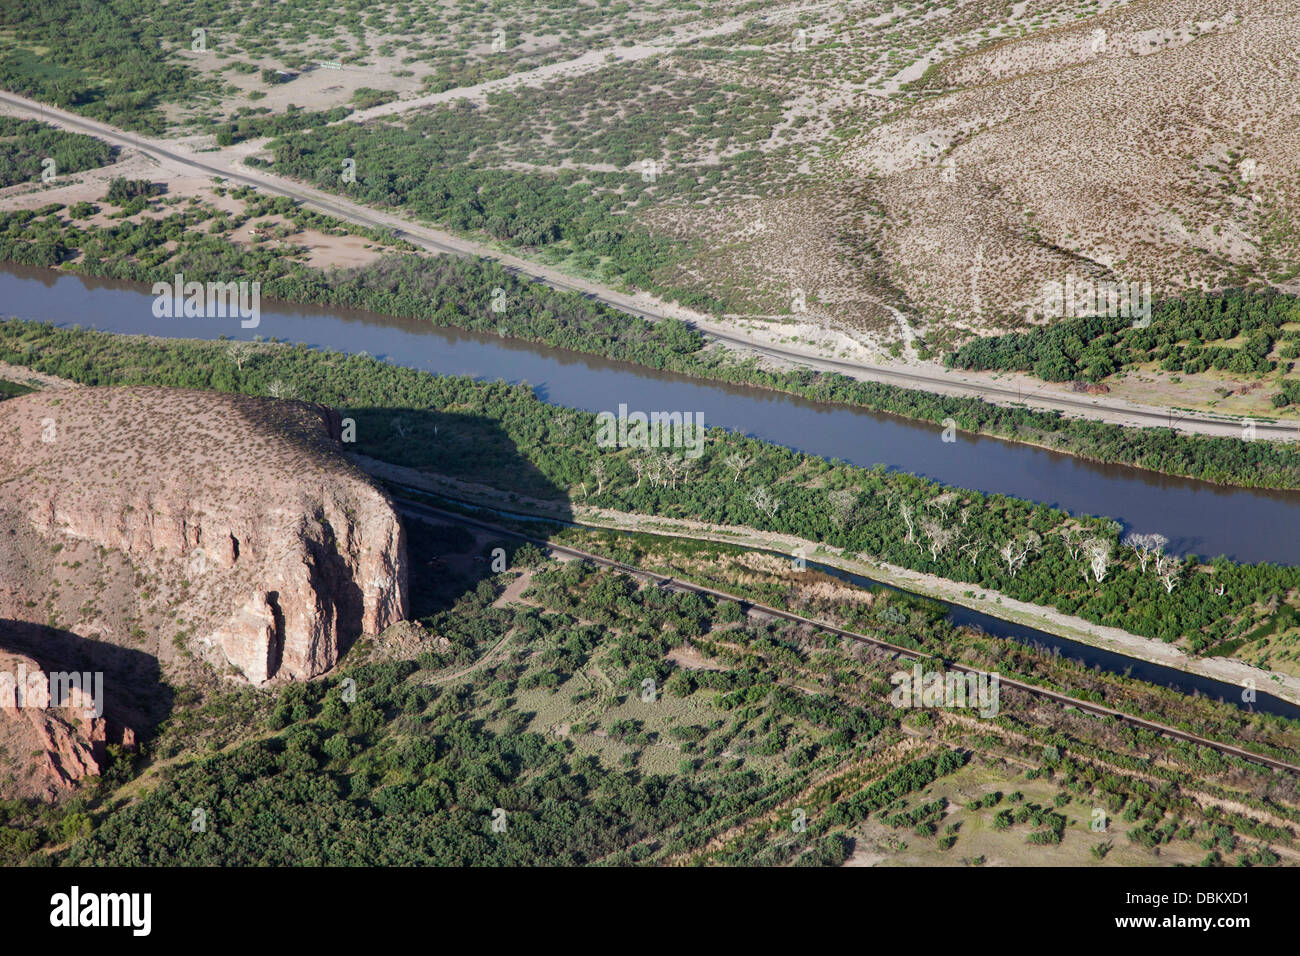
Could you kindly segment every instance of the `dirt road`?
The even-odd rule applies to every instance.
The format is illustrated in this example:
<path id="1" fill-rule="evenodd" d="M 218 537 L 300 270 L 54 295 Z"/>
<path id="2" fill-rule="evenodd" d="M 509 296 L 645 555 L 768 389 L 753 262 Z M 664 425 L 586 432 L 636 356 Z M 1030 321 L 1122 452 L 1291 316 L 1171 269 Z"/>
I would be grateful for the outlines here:
<path id="1" fill-rule="evenodd" d="M 883 365 L 838 360 L 812 351 L 765 341 L 726 320 L 697 313 L 641 293 L 627 293 L 596 284 L 406 218 L 395 213 L 378 210 L 242 164 L 242 153 L 227 150 L 199 153 L 182 143 L 140 136 L 9 93 L 0 93 L 0 107 L 65 129 L 87 133 L 124 148 L 135 149 L 157 161 L 164 171 L 177 175 L 221 176 L 229 181 L 293 199 L 307 207 L 355 224 L 389 230 L 416 246 L 435 253 L 479 257 L 499 263 L 516 274 L 601 301 L 612 308 L 653 321 L 668 317 L 681 318 L 710 338 L 733 349 L 758 354 L 781 363 L 840 373 L 859 380 L 881 382 L 953 396 L 974 397 L 1005 406 L 1019 405 L 1124 425 L 1169 427 L 1188 433 L 1240 438 L 1244 432 L 1241 419 L 1134 404 L 1101 397 L 1082 396 L 1036 382 L 1027 393 L 1021 385 L 994 380 L 992 376 L 950 371 L 936 366 L 911 364 Z M 1254 433 L 1258 439 L 1281 441 L 1300 440 L 1300 425 L 1257 420 Z"/>

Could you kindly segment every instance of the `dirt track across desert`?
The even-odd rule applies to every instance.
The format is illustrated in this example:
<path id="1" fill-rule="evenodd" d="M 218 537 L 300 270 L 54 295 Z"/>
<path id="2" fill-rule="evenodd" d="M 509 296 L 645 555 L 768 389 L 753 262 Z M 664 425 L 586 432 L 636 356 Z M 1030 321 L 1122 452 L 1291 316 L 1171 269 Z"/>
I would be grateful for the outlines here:
<path id="1" fill-rule="evenodd" d="M 311 209 L 360 225 L 393 230 L 399 237 L 433 253 L 483 257 L 557 289 L 579 293 L 619 310 L 653 321 L 670 317 L 680 318 L 726 347 L 758 354 L 778 363 L 795 365 L 954 396 L 976 397 L 998 404 L 1060 411 L 1068 415 L 1130 426 L 1169 427 L 1182 432 L 1224 437 L 1241 437 L 1245 423 L 1240 419 L 1077 395 L 1037 382 L 1027 395 L 1020 385 L 981 374 L 959 373 L 920 363 L 875 364 L 840 360 L 815 351 L 767 341 L 730 321 L 699 314 L 644 294 L 621 292 L 385 211 L 369 208 L 259 169 L 237 166 L 240 157 L 229 152 L 199 156 L 182 144 L 128 133 L 113 126 L 50 107 L 8 92 L 0 95 L 0 107 L 62 128 L 91 134 L 124 148 L 137 150 L 159 162 L 163 177 L 200 174 L 224 179 L 296 200 Z M 1300 440 L 1300 429 L 1296 424 L 1258 420 L 1254 426 L 1256 438 L 1278 441 Z"/>

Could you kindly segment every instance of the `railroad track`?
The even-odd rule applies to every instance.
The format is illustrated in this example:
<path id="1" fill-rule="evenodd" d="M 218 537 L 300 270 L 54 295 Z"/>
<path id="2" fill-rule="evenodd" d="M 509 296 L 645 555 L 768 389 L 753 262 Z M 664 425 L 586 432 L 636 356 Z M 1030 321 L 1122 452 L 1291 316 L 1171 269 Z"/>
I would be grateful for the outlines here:
<path id="1" fill-rule="evenodd" d="M 659 587 L 692 592 L 721 600 L 733 601 L 756 612 L 814 628 L 909 659 L 941 662 L 946 668 L 969 673 L 983 673 L 976 668 L 948 661 L 933 654 L 897 645 L 826 622 L 755 602 L 749 599 L 702 585 L 662 575 L 606 557 L 555 543 L 498 525 L 408 499 L 394 496 L 400 511 L 422 520 L 449 521 L 526 541 L 553 552 L 575 557 L 649 581 Z M 1001 676 L 999 684 L 1097 716 L 1106 717 L 1177 740 L 1201 746 L 1288 773 L 1300 774 L 1300 766 L 1262 755 L 1037 686 Z"/>

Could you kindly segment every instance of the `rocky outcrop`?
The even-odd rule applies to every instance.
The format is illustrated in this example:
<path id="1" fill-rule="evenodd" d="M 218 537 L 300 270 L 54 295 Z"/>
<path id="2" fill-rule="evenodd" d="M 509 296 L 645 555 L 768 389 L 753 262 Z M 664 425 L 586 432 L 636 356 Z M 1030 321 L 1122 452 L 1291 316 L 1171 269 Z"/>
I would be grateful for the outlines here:
<path id="1" fill-rule="evenodd" d="M 233 618 L 214 632 L 213 639 L 221 648 L 227 659 L 253 683 L 261 683 L 271 678 L 279 668 L 282 648 L 281 637 L 282 628 L 279 623 L 268 592 L 260 591 L 234 613 Z"/>
<path id="2" fill-rule="evenodd" d="M 96 689 L 87 672 L 88 688 L 68 681 L 60 674 L 52 685 L 49 672 L 28 656 L 0 652 L 0 735 L 13 753 L 33 759 L 9 771 L 12 778 L 1 789 L 16 795 L 45 796 L 72 789 L 82 778 L 99 775 L 106 764 L 109 742 L 132 748 L 136 739 L 133 730 L 111 721 L 103 713 L 102 684 Z"/>
<path id="3" fill-rule="evenodd" d="M 232 664 L 249 682 L 310 678 L 329 669 L 357 636 L 377 633 L 407 615 L 405 533 L 388 498 L 343 457 L 338 413 L 323 406 L 209 392 L 131 387 L 42 391 L 0 403 L 0 503 L 20 510 L 30 526 L 48 539 L 77 539 L 122 552 L 159 579 L 159 591 L 181 609 L 200 652 Z"/>

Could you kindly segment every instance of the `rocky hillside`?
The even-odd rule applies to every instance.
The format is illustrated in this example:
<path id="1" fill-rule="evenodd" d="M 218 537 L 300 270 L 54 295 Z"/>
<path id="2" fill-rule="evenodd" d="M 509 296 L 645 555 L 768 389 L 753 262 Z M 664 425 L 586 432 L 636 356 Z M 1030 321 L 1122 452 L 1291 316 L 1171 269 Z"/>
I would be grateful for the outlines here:
<path id="1" fill-rule="evenodd" d="M 406 615 L 405 535 L 390 501 L 342 455 L 338 414 L 321 406 L 207 392 L 131 387 L 42 391 L 0 403 L 0 631 L 5 620 L 37 622 L 88 639 L 155 655 L 166 675 L 203 661 L 253 682 L 310 678 L 331 668 L 355 638 L 382 630 Z"/>

